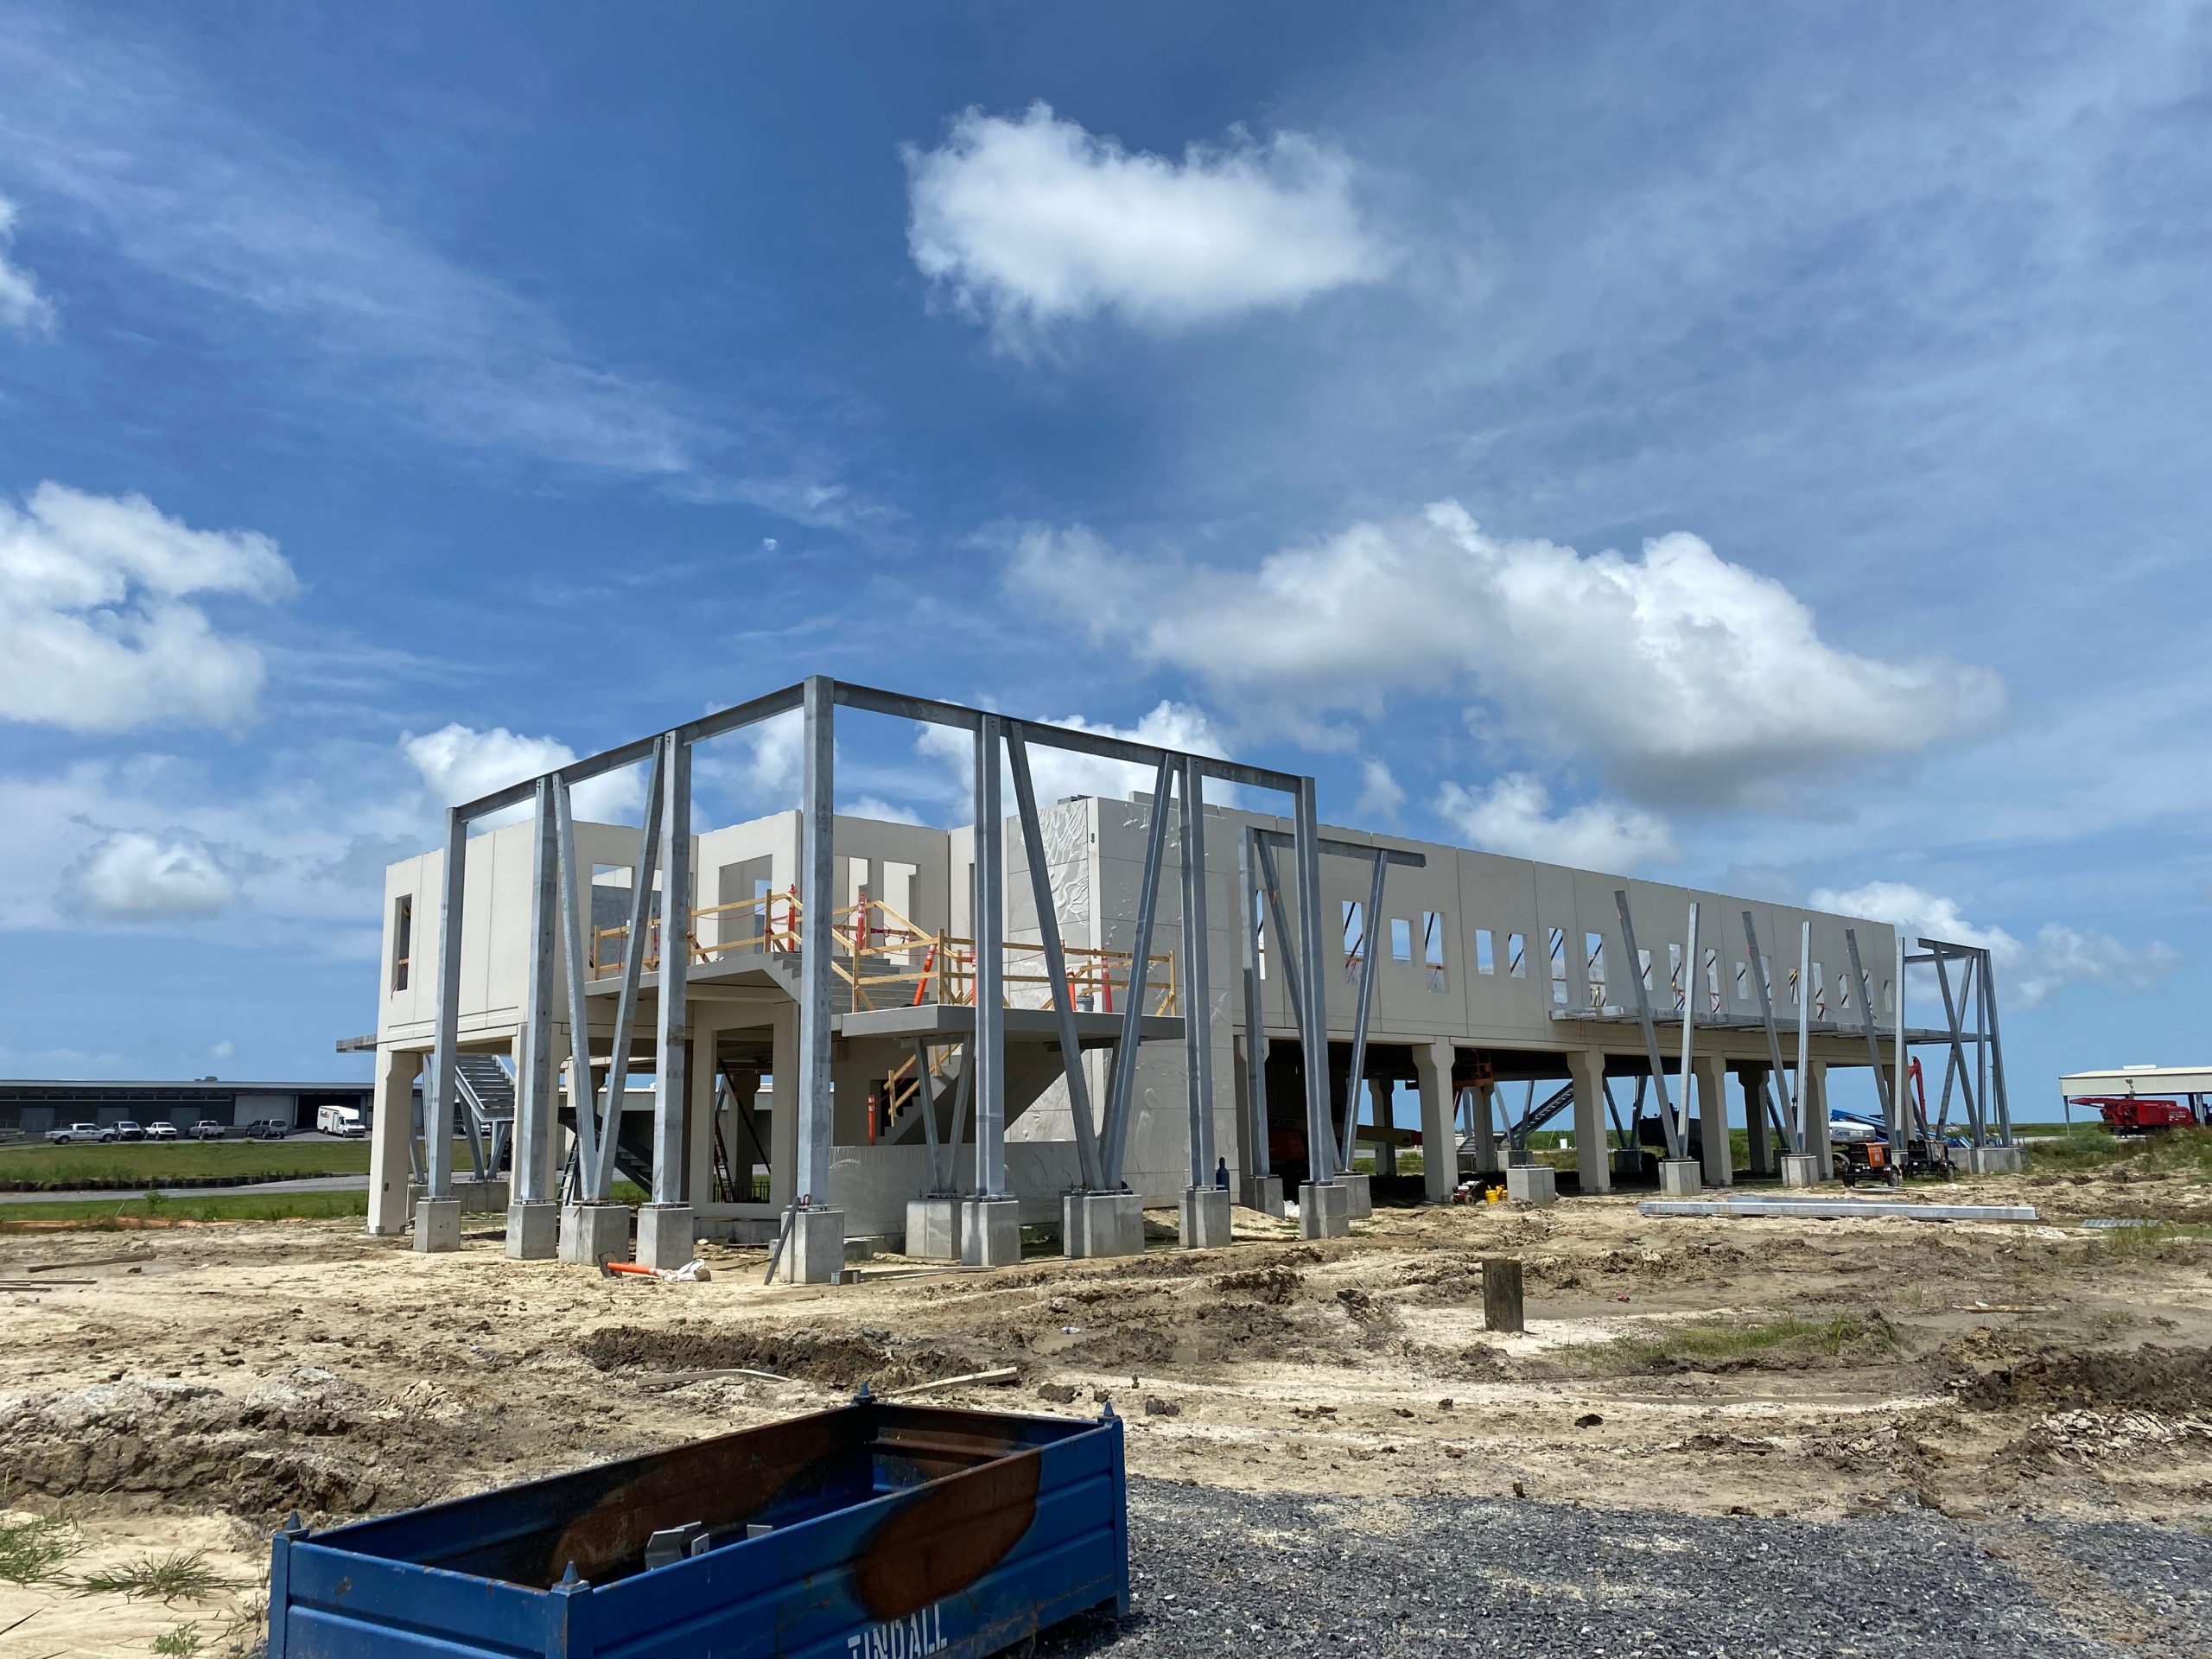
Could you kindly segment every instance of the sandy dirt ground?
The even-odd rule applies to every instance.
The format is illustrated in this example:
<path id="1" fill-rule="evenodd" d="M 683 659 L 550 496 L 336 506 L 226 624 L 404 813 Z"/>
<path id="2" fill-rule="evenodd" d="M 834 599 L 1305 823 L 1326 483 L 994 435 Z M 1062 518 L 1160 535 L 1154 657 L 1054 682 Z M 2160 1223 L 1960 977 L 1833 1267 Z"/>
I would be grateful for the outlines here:
<path id="1" fill-rule="evenodd" d="M 1817 1517 L 1916 1511 L 2012 1523 L 2034 1516 L 2212 1528 L 2212 1185 L 2108 1172 L 1983 1179 L 1945 1190 L 1951 1199 L 2036 1204 L 2044 1225 L 1643 1218 L 1629 1198 L 1382 1211 L 1349 1239 L 1318 1245 L 1242 1210 L 1232 1248 L 1075 1264 L 1046 1256 L 996 1272 L 942 1271 L 880 1256 L 840 1287 L 763 1287 L 761 1251 L 709 1248 L 709 1284 L 605 1280 L 588 1268 L 507 1262 L 489 1224 L 452 1255 L 425 1257 L 336 1222 L 0 1236 L 0 1281 L 41 1280 L 39 1291 L 0 1291 L 0 1528 L 44 1516 L 80 1552 L 28 1584 L 0 1580 L 0 1659 L 250 1649 L 271 1526 L 295 1508 L 314 1524 L 420 1503 L 793 1414 L 842 1400 L 864 1381 L 880 1392 L 1010 1365 L 1018 1382 L 934 1396 L 1007 1408 L 1094 1413 L 1107 1396 L 1129 1421 L 1133 1473 L 1249 1491 L 1521 1497 L 1621 1510 Z M 224 1582 L 174 1599 L 73 1590 L 88 1572 L 194 1551 Z M 1529 1287 L 1527 1335 L 1484 1331 L 1478 1262 L 1517 1256 Z M 2183 1224 L 2152 1230 L 2081 1228 L 2091 1216 Z"/>

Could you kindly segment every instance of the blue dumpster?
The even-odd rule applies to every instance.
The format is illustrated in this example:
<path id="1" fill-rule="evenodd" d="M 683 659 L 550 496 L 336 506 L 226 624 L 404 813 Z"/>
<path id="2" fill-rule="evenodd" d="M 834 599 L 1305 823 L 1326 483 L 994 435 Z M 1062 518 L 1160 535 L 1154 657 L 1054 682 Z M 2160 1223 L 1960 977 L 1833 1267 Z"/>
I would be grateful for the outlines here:
<path id="1" fill-rule="evenodd" d="M 865 1397 L 847 1407 L 315 1534 L 291 1526 L 273 1541 L 269 1659 L 396 1659 L 402 1656 L 542 1656 L 556 1659 L 727 1659 L 793 1655 L 821 1659 L 982 1659 L 1088 1608 L 1127 1609 L 1129 1592 L 1123 1427 L 1109 1408 L 1098 1421 L 900 1405 Z"/>

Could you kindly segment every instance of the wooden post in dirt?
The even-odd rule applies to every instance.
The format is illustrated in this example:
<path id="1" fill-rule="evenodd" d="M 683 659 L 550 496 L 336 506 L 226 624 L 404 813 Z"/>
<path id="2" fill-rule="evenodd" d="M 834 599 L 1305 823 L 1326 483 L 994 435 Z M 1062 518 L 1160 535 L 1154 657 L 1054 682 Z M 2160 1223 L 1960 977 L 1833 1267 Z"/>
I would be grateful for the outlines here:
<path id="1" fill-rule="evenodd" d="M 1518 1258 L 1491 1257 L 1481 1261 L 1485 1329 L 1494 1332 L 1522 1332 L 1525 1330 L 1522 1267 Z"/>

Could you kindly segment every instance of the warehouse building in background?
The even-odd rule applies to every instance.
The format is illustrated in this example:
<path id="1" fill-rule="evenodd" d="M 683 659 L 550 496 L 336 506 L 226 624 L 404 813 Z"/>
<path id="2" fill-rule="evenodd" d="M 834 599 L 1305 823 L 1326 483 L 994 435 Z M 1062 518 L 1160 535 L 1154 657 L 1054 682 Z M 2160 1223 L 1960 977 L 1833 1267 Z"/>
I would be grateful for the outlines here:
<path id="1" fill-rule="evenodd" d="M 330 1105 L 353 1108 L 368 1120 L 374 1089 L 369 1082 L 227 1081 L 207 1078 L 173 1081 L 0 1080 L 0 1135 L 36 1139 L 70 1123 L 92 1122 L 105 1128 L 128 1121 L 145 1127 L 158 1122 L 174 1124 L 181 1133 L 202 1122 L 215 1122 L 233 1131 L 256 1122 L 278 1121 L 289 1130 L 314 1128 L 319 1109 Z"/>

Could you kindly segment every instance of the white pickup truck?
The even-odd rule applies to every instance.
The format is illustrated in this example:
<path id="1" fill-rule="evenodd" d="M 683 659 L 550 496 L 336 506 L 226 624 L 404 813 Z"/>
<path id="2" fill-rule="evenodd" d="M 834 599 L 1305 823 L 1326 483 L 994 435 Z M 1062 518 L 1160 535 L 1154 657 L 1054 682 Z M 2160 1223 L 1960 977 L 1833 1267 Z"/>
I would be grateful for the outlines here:
<path id="1" fill-rule="evenodd" d="M 114 1141 L 118 1137 L 114 1129 L 93 1123 L 73 1123 L 57 1128 L 49 1132 L 48 1138 L 50 1143 L 55 1145 Z"/>

